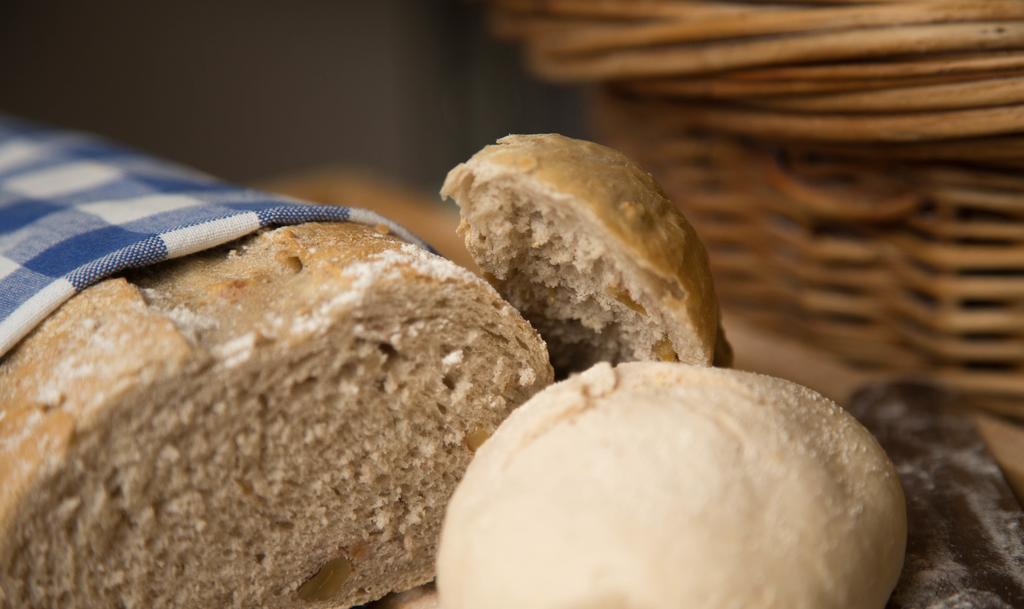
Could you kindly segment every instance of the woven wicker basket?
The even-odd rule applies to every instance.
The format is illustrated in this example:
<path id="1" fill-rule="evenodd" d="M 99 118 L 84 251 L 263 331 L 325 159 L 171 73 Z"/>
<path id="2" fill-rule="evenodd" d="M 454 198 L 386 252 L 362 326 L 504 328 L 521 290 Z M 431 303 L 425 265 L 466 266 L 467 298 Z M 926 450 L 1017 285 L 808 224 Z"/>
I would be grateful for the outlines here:
<path id="1" fill-rule="evenodd" d="M 603 83 L 593 108 L 601 137 L 650 168 L 689 215 L 710 248 L 719 291 L 731 309 L 770 328 L 827 348 L 860 366 L 936 380 L 982 398 L 979 403 L 1024 416 L 1024 211 L 1024 58 L 1024 3 L 1016 1 L 840 1 L 741 4 L 703 1 L 496 0 L 496 31 L 526 41 L 530 63 L 542 77 Z"/>

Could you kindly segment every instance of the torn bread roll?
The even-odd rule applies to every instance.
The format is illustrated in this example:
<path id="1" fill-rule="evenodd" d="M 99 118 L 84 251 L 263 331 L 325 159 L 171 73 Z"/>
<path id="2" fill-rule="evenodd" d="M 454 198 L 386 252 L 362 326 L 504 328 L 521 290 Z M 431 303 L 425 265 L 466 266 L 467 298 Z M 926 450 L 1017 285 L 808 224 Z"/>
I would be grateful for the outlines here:
<path id="1" fill-rule="evenodd" d="M 0 365 L 0 607 L 74 608 L 347 607 L 431 580 L 442 510 L 477 446 L 516 406 L 552 380 L 545 347 L 535 330 L 486 283 L 451 263 L 370 227 L 353 224 L 308 224 L 266 231 L 227 246 L 105 281 L 74 297 L 30 335 Z"/>
<path id="2" fill-rule="evenodd" d="M 704 609 L 883 609 L 901 570 L 906 540 L 906 508 L 896 469 L 871 434 L 839 406 L 809 389 L 787 381 L 746 372 L 670 363 L 636 362 L 612 367 L 605 362 L 539 393 L 512 414 L 478 452 L 448 506 L 438 557 L 438 588 L 443 609 L 657 609 L 693 607 Z"/>
<path id="3" fill-rule="evenodd" d="M 732 356 L 719 328 L 719 309 L 704 247 L 690 224 L 667 198 L 652 176 L 615 150 L 593 143 L 552 134 L 507 136 L 449 172 L 440 195 L 454 199 L 461 209 L 460 231 L 472 256 L 496 288 L 531 321 L 547 341 L 555 368 L 561 372 L 585 369 L 596 361 L 662 360 L 705 365 L 729 365 Z"/>

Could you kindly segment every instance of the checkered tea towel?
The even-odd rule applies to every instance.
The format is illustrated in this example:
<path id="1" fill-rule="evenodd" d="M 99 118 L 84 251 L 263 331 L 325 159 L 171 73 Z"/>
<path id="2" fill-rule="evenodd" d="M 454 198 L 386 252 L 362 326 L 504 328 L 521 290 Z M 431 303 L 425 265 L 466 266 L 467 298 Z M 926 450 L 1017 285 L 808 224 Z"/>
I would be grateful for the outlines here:
<path id="1" fill-rule="evenodd" d="M 316 221 L 347 221 L 386 226 L 403 239 L 431 249 L 400 226 L 372 212 L 350 207 L 309 205 L 288 198 L 232 186 L 199 173 L 153 159 L 89 135 L 54 130 L 0 115 L 0 358 L 37 325 L 75 293 L 121 270 L 148 265 L 210 248 L 239 238 L 267 225 L 282 225 Z"/>

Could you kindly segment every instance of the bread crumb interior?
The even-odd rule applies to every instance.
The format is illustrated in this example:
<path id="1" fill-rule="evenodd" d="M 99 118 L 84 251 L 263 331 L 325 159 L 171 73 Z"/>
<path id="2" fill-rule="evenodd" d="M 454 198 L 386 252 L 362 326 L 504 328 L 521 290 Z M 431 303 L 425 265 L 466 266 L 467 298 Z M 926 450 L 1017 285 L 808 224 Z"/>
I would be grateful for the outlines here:
<path id="1" fill-rule="evenodd" d="M 625 263 L 563 202 L 546 193 L 500 180 L 478 184 L 473 195 L 475 201 L 468 214 L 464 211 L 467 245 L 478 263 L 498 289 L 537 329 L 548 343 L 553 365 L 559 376 L 585 369 L 599 361 L 663 360 L 676 361 L 676 355 L 652 304 Z"/>

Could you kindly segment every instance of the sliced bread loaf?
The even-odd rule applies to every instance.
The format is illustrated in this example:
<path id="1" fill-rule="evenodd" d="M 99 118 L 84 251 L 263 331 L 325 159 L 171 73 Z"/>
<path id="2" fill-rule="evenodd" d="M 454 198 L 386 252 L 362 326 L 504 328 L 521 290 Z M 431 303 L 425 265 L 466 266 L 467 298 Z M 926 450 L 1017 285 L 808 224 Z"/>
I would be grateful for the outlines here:
<path id="1" fill-rule="evenodd" d="M 75 608 L 348 607 L 429 581 L 443 508 L 478 444 L 519 404 L 552 380 L 546 350 L 536 331 L 486 283 L 451 263 L 365 225 L 309 224 L 266 231 L 231 245 L 100 283 L 70 300 L 0 363 L 0 608 Z"/>

